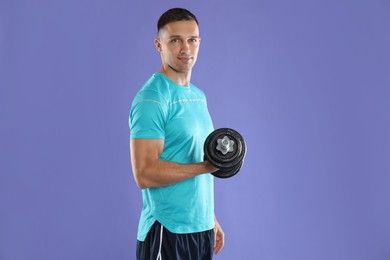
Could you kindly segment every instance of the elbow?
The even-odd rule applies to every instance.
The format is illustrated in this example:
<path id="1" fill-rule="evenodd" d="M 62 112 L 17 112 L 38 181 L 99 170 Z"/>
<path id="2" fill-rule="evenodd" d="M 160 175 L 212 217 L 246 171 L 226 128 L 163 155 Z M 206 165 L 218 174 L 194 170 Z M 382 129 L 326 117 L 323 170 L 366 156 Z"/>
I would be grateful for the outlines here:
<path id="1" fill-rule="evenodd" d="M 145 182 L 140 180 L 136 180 L 136 185 L 137 183 L 138 188 L 143 189 L 149 188 L 150 186 L 145 183 Z"/>
<path id="2" fill-rule="evenodd" d="M 145 177 L 145 176 L 142 171 L 138 170 L 134 170 L 134 177 L 136 184 L 140 189 L 144 189 L 149 188 L 151 187 L 149 183 Z"/>

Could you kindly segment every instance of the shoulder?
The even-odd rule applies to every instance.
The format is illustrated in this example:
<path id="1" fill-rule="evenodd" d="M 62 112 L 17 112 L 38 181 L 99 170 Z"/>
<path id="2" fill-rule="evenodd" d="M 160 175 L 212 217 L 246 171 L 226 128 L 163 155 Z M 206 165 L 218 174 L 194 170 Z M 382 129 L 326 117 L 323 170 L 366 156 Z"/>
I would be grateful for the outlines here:
<path id="1" fill-rule="evenodd" d="M 167 87 L 170 85 L 168 83 L 163 76 L 159 73 L 155 73 L 149 78 L 141 89 L 140 91 L 155 91 L 161 93 L 163 93 L 167 91 Z"/>
<path id="2" fill-rule="evenodd" d="M 136 102 L 142 100 L 150 100 L 157 101 L 163 103 L 168 103 L 169 99 L 169 85 L 159 73 L 155 73 L 150 77 L 139 91 L 136 96 L 134 100 Z"/>

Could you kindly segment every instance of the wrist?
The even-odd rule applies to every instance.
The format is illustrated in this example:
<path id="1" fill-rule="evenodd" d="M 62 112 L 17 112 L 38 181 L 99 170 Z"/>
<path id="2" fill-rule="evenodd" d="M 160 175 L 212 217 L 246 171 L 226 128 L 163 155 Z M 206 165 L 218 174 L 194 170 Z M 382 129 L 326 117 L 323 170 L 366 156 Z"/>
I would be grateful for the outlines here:
<path id="1" fill-rule="evenodd" d="M 219 169 L 215 167 L 208 161 L 203 161 L 205 162 L 202 162 L 205 168 L 206 172 L 210 172 L 211 173 L 216 171 L 219 170 Z"/>

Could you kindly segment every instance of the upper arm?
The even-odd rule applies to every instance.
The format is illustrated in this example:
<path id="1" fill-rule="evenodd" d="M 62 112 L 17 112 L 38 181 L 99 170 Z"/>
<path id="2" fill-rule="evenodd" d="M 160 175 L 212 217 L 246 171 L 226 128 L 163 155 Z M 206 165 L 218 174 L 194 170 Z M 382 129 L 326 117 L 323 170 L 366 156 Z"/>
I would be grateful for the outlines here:
<path id="1" fill-rule="evenodd" d="M 164 147 L 164 139 L 136 139 L 130 139 L 130 151 L 132 168 L 135 180 L 138 186 L 142 186 L 144 172 L 147 167 L 155 163 L 160 157 Z"/>
<path id="2" fill-rule="evenodd" d="M 130 111 L 129 120 L 129 124 L 131 131 L 130 147 L 131 161 L 134 177 L 138 186 L 142 188 L 147 184 L 151 176 L 150 171 L 160 158 L 164 147 L 165 129 L 165 123 L 167 116 L 167 103 L 162 95 L 155 91 L 147 90 L 143 90 L 137 94 L 134 100 Z"/>

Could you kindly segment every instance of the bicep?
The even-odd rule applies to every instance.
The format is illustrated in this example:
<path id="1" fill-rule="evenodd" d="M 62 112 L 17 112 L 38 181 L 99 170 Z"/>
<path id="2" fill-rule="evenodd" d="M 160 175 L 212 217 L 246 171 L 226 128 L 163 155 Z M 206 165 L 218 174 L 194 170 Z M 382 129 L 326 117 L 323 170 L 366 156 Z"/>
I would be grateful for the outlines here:
<path id="1" fill-rule="evenodd" d="M 143 169 L 157 160 L 159 160 L 164 147 L 164 139 L 145 139 L 137 138 L 135 139 L 130 139 L 130 147 L 131 161 L 134 174 L 140 173 Z"/>

